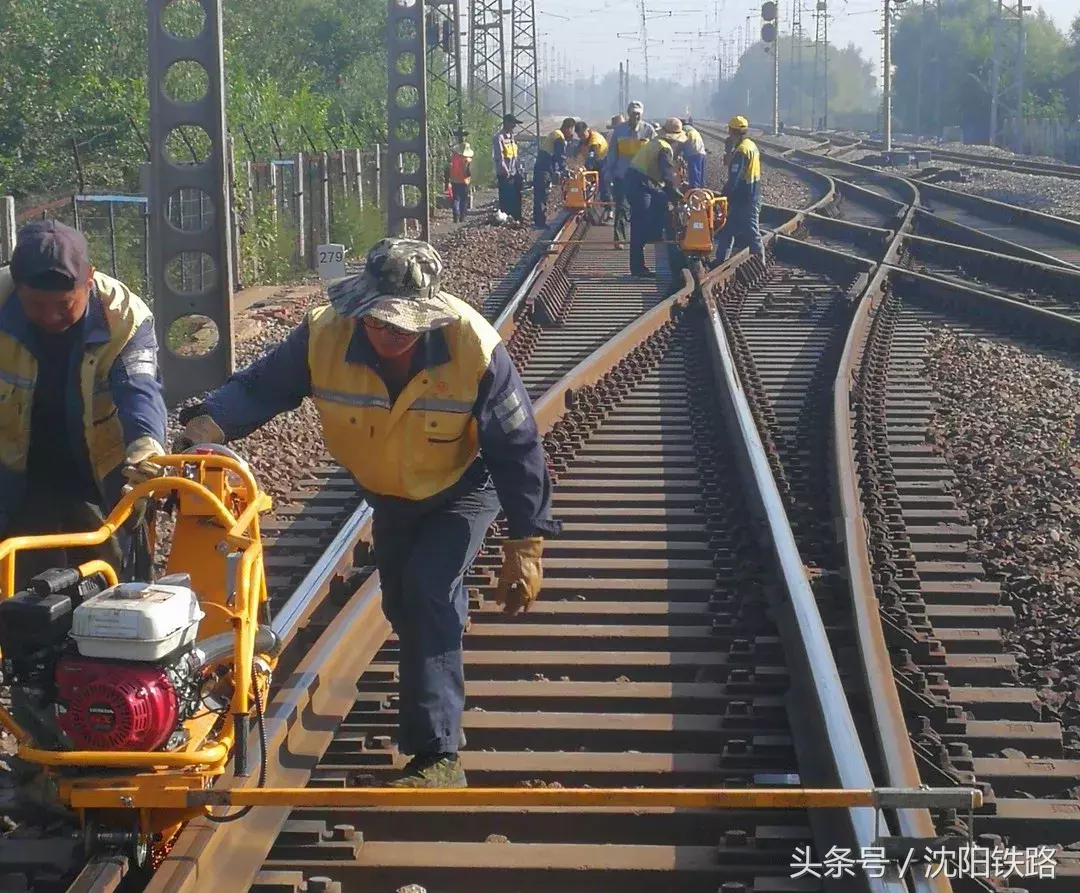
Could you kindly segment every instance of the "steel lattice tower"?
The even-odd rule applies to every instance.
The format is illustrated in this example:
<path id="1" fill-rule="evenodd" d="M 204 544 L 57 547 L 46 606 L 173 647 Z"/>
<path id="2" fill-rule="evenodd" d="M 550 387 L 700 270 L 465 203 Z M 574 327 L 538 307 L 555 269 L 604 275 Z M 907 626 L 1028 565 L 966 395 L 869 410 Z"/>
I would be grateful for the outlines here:
<path id="1" fill-rule="evenodd" d="M 487 109 L 500 118 L 509 111 L 504 56 L 504 30 L 501 0 L 470 0 L 470 25 L 469 29 L 470 51 L 469 74 L 469 95 L 472 100 L 483 104 Z"/>
<path id="2" fill-rule="evenodd" d="M 435 80 L 446 86 L 448 97 L 448 106 L 453 110 L 458 139 L 464 129 L 464 113 L 461 58 L 459 0 L 430 0 L 426 7 L 426 40 L 429 72 Z"/>
<path id="3" fill-rule="evenodd" d="M 511 94 L 510 111 L 522 121 L 521 131 L 523 138 L 521 142 L 525 154 L 535 157 L 540 137 L 539 108 L 539 91 L 537 75 L 535 0 L 511 0 L 511 77 L 510 84 Z"/>

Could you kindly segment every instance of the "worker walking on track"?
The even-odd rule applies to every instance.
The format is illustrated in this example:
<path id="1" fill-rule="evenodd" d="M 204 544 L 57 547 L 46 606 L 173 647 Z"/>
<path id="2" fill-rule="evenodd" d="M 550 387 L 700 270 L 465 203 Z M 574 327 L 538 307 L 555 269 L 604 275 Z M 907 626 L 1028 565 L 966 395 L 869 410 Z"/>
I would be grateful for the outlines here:
<path id="1" fill-rule="evenodd" d="M 550 516 L 551 488 L 543 449 L 529 397 L 497 332 L 470 306 L 441 290 L 442 259 L 426 241 L 383 239 L 368 252 L 364 272 L 329 285 L 330 305 L 313 309 L 283 343 L 180 415 L 186 425 L 182 443 L 234 441 L 310 396 L 319 412 L 329 452 L 351 473 L 374 511 L 373 535 L 385 614 L 399 639 L 399 750 L 414 756 L 394 785 L 413 787 L 461 787 L 467 782 L 458 756 L 464 701 L 462 637 L 469 604 L 463 580 L 502 504 L 509 530 L 495 598 L 511 614 L 528 607 L 541 590 L 543 536 L 559 529 Z"/>
<path id="2" fill-rule="evenodd" d="M 471 179 L 472 175 L 471 164 L 474 154 L 472 149 L 468 142 L 463 142 L 453 148 L 447 170 L 447 184 L 451 192 L 452 213 L 454 222 L 464 222 L 470 202 Z"/>
<path id="3" fill-rule="evenodd" d="M 522 221 L 523 174 L 520 168 L 518 145 L 513 131 L 515 126 L 520 125 L 521 121 L 511 114 L 504 115 L 502 129 L 494 134 L 492 142 L 494 167 L 496 172 L 498 188 L 498 201 L 500 210 L 518 223 Z"/>
<path id="4" fill-rule="evenodd" d="M 580 142 L 575 156 L 584 166 L 586 170 L 599 173 L 598 198 L 604 205 L 604 221 L 607 222 L 608 207 L 606 203 L 610 201 L 606 182 L 603 171 L 609 148 L 608 140 L 597 131 L 590 128 L 586 122 L 578 121 L 575 126 L 575 132 Z"/>
<path id="5" fill-rule="evenodd" d="M 723 262 L 736 252 L 746 247 L 764 263 L 765 255 L 759 223 L 762 200 L 760 155 L 757 145 L 747 136 L 749 125 L 748 121 L 743 115 L 734 115 L 729 122 L 725 156 L 729 166 L 729 175 L 722 194 L 727 196 L 729 204 L 727 222 L 720 232 L 717 243 L 717 260 Z"/>
<path id="6" fill-rule="evenodd" d="M 605 178 L 611 185 L 611 191 L 614 208 L 613 238 L 615 250 L 622 250 L 627 240 L 627 227 L 630 219 L 631 209 L 625 181 L 626 174 L 637 153 L 655 136 L 655 129 L 643 120 L 643 104 L 635 101 L 628 104 L 626 122 L 617 124 L 613 129 L 605 170 Z"/>
<path id="7" fill-rule="evenodd" d="M 669 266 L 673 279 L 682 266 L 681 255 L 674 243 L 674 235 L 670 220 L 670 203 L 679 201 L 683 196 L 675 165 L 675 156 L 682 153 L 687 141 L 679 118 L 668 118 L 662 126 L 660 135 L 652 138 L 635 156 L 624 178 L 625 188 L 631 206 L 630 269 L 631 275 L 651 277 L 656 274 L 645 266 L 644 244 L 663 238 L 668 242 Z"/>
<path id="8" fill-rule="evenodd" d="M 555 129 L 541 140 L 533 174 L 534 202 L 534 225 L 539 228 L 546 227 L 546 207 L 549 189 L 554 179 L 562 176 L 565 172 L 566 144 L 573 136 L 576 120 L 572 117 L 567 117 L 563 121 L 559 129 Z"/>
<path id="9" fill-rule="evenodd" d="M 684 153 L 687 170 L 687 181 L 690 188 L 704 188 L 706 184 L 705 180 L 706 150 L 703 139 L 698 131 L 689 124 L 689 119 L 683 121 L 683 130 L 687 137 Z"/>
<path id="10" fill-rule="evenodd" d="M 9 267 L 0 268 L 0 537 L 96 531 L 119 499 L 126 484 L 153 474 L 152 458 L 163 454 L 167 415 L 158 368 L 154 320 L 145 303 L 120 282 L 92 268 L 86 239 L 80 232 L 52 219 L 27 224 L 19 233 Z M 16 564 L 16 586 L 22 588 L 33 575 L 54 566 L 76 565 L 97 557 L 107 561 L 126 579 L 150 574 L 148 541 L 144 521 L 137 512 L 123 529 L 100 546 L 80 549 L 22 553 Z"/>

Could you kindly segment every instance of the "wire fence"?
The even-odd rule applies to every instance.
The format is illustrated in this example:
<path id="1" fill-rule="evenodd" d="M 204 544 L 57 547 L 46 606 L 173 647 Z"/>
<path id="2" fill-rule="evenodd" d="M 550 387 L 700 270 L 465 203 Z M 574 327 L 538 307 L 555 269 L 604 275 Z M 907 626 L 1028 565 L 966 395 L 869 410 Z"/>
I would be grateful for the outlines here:
<path id="1" fill-rule="evenodd" d="M 385 192 L 384 146 L 367 149 L 346 148 L 330 152 L 301 153 L 267 160 L 234 162 L 229 186 L 232 199 L 233 291 L 255 284 L 286 281 L 317 267 L 317 245 L 342 243 L 351 254 L 359 254 L 383 233 L 383 200 Z M 67 196 L 17 209 L 13 197 L 3 195 L 3 213 L 0 217 L 0 264 L 9 262 L 18 227 L 34 219 L 54 218 L 74 226 L 86 234 L 94 266 L 137 289 L 152 302 L 148 205 L 146 194 L 83 190 Z M 180 230 L 196 230 L 209 224 L 212 211 L 209 197 L 199 190 L 182 189 L 166 200 L 169 222 Z M 165 276 L 182 291 L 201 291 L 217 274 L 209 258 L 201 254 L 184 255 L 172 262 Z M 141 180 L 146 182 L 144 163 Z"/>

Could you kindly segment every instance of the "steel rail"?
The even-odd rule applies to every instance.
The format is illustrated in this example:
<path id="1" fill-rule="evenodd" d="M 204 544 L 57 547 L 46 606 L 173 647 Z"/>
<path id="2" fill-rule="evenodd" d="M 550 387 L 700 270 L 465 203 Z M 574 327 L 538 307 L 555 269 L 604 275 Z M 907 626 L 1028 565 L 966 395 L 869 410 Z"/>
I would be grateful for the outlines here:
<path id="1" fill-rule="evenodd" d="M 851 439 L 848 381 L 860 341 L 861 326 L 868 320 L 871 297 L 880 289 L 888 264 L 899 256 L 901 237 L 912 225 L 919 199 L 917 188 L 908 183 L 913 193 L 911 203 L 904 208 L 904 216 L 878 261 L 871 265 L 870 276 L 858 299 L 834 385 L 834 453 L 836 457 L 835 491 L 839 506 L 838 527 L 843 540 L 849 575 L 850 595 L 856 623 L 858 649 L 868 690 L 874 729 L 887 783 L 894 786 L 919 785 L 921 781 L 898 692 L 872 581 L 859 492 L 855 479 L 854 450 Z M 936 832 L 928 810 L 897 810 L 896 819 L 901 834 L 910 838 L 933 838 Z M 951 893 L 951 884 L 946 877 L 926 878 L 913 873 L 917 893 Z M 781 234 L 773 234 L 777 247 L 782 243 Z"/>
<path id="2" fill-rule="evenodd" d="M 710 349 L 726 416 L 740 433 L 739 442 L 744 473 L 754 484 L 748 490 L 759 499 L 759 532 L 767 541 L 781 572 L 785 592 L 770 594 L 782 633 L 787 628 L 786 652 L 805 670 L 792 679 L 799 690 L 801 705 L 827 743 L 827 750 L 816 755 L 829 761 L 829 773 L 844 787 L 873 786 L 873 781 L 819 610 L 758 430 L 743 387 L 720 313 L 710 302 Z M 848 809 L 841 839 L 850 840 L 860 847 L 873 846 L 877 836 L 873 813 L 863 809 Z M 877 880 L 866 878 L 873 891 L 906 891 L 903 881 L 894 875 Z M 720 277 L 709 278 L 705 287 L 715 290 L 724 280 Z M 825 816 L 811 815 L 811 821 L 823 822 Z M 831 839 L 826 831 L 820 837 Z"/>

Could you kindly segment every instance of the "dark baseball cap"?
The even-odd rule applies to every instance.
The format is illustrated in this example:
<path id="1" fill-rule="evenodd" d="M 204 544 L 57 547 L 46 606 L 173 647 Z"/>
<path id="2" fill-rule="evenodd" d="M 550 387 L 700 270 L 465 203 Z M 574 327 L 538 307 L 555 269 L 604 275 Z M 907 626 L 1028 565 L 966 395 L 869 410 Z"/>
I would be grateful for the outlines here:
<path id="1" fill-rule="evenodd" d="M 16 283 L 29 283 L 48 273 L 60 274 L 71 281 L 73 287 L 85 282 L 90 269 L 88 245 L 82 233 L 58 221 L 48 219 L 29 223 L 20 230 L 10 264 L 11 275 Z"/>
<path id="2" fill-rule="evenodd" d="M 519 125 L 524 123 L 512 114 L 507 114 L 503 116 L 503 124 L 504 126 L 512 124 L 515 125 Z"/>

